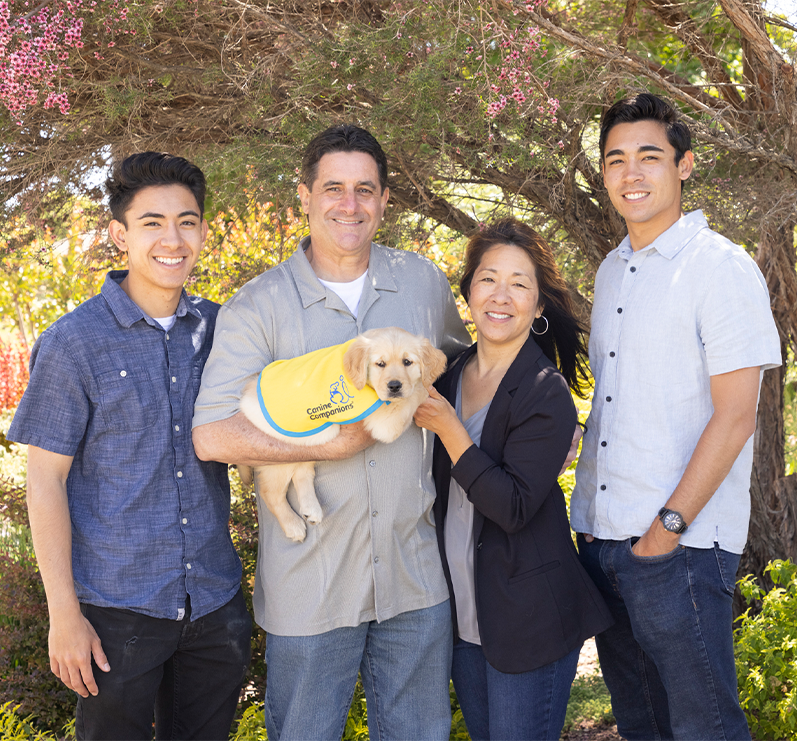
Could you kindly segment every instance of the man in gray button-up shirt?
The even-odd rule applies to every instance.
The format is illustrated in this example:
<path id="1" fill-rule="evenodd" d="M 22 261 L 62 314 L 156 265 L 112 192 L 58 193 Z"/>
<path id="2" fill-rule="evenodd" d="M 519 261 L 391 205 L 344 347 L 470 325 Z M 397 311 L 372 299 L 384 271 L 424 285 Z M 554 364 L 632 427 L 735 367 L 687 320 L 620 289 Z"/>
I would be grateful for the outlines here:
<path id="1" fill-rule="evenodd" d="M 603 262 L 596 277 L 589 354 L 596 390 L 571 504 L 572 525 L 579 533 L 580 556 L 615 617 L 615 625 L 595 638 L 620 735 L 628 739 L 750 739 L 738 699 L 732 637 L 732 598 L 736 573 L 747 532 L 752 446 L 761 371 L 780 364 L 780 345 L 763 276 L 746 251 L 711 230 L 701 212 L 681 213 L 681 187 L 694 168 L 690 133 L 673 108 L 655 96 L 643 94 L 616 104 L 605 114 L 600 137 L 601 165 L 608 195 L 626 222 L 629 236 Z"/>
<path id="2" fill-rule="evenodd" d="M 195 411 L 194 439 L 199 458 L 249 464 L 318 459 L 315 486 L 325 519 L 309 528 L 304 543 L 291 542 L 259 499 L 259 551 L 254 600 L 257 622 L 268 632 L 267 651 L 266 723 L 270 739 L 340 738 L 359 669 L 367 693 L 370 726 L 380 728 L 381 738 L 446 739 L 450 724 L 448 681 L 452 640 L 447 589 L 438 553 L 432 516 L 431 437 L 414 425 L 392 445 L 376 443 L 357 425 L 343 426 L 340 435 L 326 446 L 299 447 L 270 438 L 252 426 L 237 409 L 244 382 L 271 362 L 347 341 L 369 328 L 396 326 L 427 337 L 451 358 L 469 343 L 445 275 L 424 257 L 372 243 L 388 199 L 386 158 L 377 141 L 367 131 L 347 125 L 326 129 L 311 142 L 304 156 L 299 194 L 311 231 L 291 258 L 247 284 L 222 308 Z"/>

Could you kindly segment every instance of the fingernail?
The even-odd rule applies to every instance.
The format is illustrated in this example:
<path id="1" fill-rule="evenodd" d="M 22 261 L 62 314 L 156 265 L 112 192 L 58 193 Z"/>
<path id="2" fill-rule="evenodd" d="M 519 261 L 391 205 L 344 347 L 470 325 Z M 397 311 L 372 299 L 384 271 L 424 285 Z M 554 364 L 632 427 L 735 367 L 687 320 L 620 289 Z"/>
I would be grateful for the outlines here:
<path id="1" fill-rule="evenodd" d="M 102 667 L 103 670 L 107 672 L 110 671 L 110 667 L 108 663 L 105 663 Z"/>

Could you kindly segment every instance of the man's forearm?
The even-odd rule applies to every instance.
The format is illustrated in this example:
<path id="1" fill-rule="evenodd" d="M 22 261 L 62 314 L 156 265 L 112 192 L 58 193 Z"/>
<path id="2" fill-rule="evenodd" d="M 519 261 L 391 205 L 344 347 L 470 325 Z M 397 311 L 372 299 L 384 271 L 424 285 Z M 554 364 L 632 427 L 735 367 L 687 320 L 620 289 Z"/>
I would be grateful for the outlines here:
<path id="1" fill-rule="evenodd" d="M 238 413 L 227 419 L 198 426 L 193 429 L 193 442 L 196 455 L 202 460 L 247 465 L 251 466 L 293 462 L 344 459 L 369 446 L 373 441 L 360 424 L 342 426 L 341 432 L 332 442 L 322 445 L 300 446 L 270 436 L 255 427 L 242 413 Z"/>
<path id="2" fill-rule="evenodd" d="M 71 552 L 72 545 L 71 524 L 65 481 L 48 480 L 37 473 L 29 465 L 27 504 L 35 553 L 45 589 L 49 613 L 80 610 L 74 587 Z"/>
<path id="3" fill-rule="evenodd" d="M 711 390 L 714 412 L 700 437 L 684 473 L 665 506 L 680 513 L 688 525 L 693 522 L 725 479 L 747 441 L 755 430 L 756 413 L 760 370 L 756 367 L 743 369 L 711 378 Z M 639 556 L 655 555 L 674 549 L 681 538 L 678 534 L 667 531 L 656 517 L 649 529 L 635 546 L 633 551 Z"/>
<path id="4" fill-rule="evenodd" d="M 714 404 L 714 411 L 698 442 L 682 477 L 665 506 L 681 513 L 689 524 L 695 519 L 725 479 L 746 443 L 755 430 L 758 389 L 760 372 L 757 367 L 744 369 L 720 376 L 712 377 L 712 400 Z"/>

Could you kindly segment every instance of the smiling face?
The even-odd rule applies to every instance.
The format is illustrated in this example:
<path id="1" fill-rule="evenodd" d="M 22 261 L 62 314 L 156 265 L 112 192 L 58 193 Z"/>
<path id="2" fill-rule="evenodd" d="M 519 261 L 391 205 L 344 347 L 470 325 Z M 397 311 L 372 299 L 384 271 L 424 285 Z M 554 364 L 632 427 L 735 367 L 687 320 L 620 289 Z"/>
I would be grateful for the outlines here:
<path id="1" fill-rule="evenodd" d="M 647 246 L 681 217 L 681 183 L 691 175 L 693 164 L 692 151 L 687 151 L 679 163 L 675 164 L 675 149 L 668 141 L 664 125 L 654 120 L 643 120 L 632 123 L 617 124 L 608 133 L 602 165 L 604 183 L 613 204 L 626 221 L 633 250 L 638 250 Z"/>
<path id="2" fill-rule="evenodd" d="M 135 196 L 125 214 L 127 225 L 113 219 L 109 226 L 109 234 L 118 248 L 127 254 L 129 272 L 121 286 L 134 302 L 151 317 L 167 317 L 175 312 L 184 283 L 198 259 L 209 227 L 200 213 L 196 198 L 186 186 L 174 184 L 142 188 Z"/>
<path id="3" fill-rule="evenodd" d="M 534 263 L 526 251 L 512 244 L 498 244 L 485 252 L 473 276 L 468 302 L 477 332 L 477 342 L 484 344 L 518 349 L 528 338 L 533 321 L 542 314 L 543 307 L 540 303 L 540 296 Z"/>
<path id="4" fill-rule="evenodd" d="M 308 216 L 311 240 L 307 256 L 320 278 L 333 280 L 337 278 L 350 279 L 358 277 L 362 271 L 351 278 L 341 273 L 330 274 L 330 266 L 365 262 L 366 268 L 372 240 L 381 223 L 389 193 L 387 188 L 381 191 L 376 160 L 370 155 L 359 151 L 327 153 L 318 161 L 317 174 L 311 188 L 303 183 L 299 185 L 298 190 L 303 210 Z"/>

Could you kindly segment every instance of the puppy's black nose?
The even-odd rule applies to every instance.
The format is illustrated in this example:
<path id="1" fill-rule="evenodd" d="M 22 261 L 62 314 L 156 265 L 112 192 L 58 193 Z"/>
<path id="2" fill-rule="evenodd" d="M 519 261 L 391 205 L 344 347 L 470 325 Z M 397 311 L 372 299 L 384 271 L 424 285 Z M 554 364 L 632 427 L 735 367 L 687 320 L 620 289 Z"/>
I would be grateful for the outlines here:
<path id="1" fill-rule="evenodd" d="M 402 384 L 399 380 L 392 380 L 387 383 L 387 387 L 390 392 L 394 394 L 399 392 L 401 390 Z"/>

